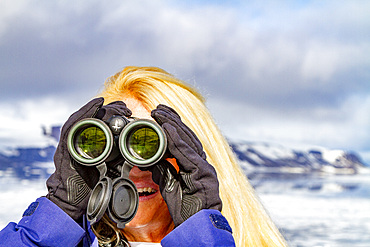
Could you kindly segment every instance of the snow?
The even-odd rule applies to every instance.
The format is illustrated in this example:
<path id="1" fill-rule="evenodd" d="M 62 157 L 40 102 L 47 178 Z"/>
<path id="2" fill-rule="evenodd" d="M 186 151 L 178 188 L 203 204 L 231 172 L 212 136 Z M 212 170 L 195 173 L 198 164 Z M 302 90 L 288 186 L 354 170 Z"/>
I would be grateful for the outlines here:
<path id="1" fill-rule="evenodd" d="M 254 149 L 265 156 L 271 159 L 288 158 L 294 158 L 294 154 L 292 151 L 292 149 L 286 148 L 282 146 L 278 145 L 274 145 L 259 143 L 251 145 L 251 146 Z"/>
<path id="2" fill-rule="evenodd" d="M 336 161 L 339 157 L 343 157 L 344 153 L 344 151 L 342 150 L 323 150 L 322 154 L 324 159 L 330 163 L 335 163 Z"/>
<path id="3" fill-rule="evenodd" d="M 262 179 L 262 185 L 256 188 L 257 193 L 271 217 L 288 241 L 290 247 L 328 246 L 333 247 L 346 246 L 357 247 L 370 246 L 370 201 L 370 174 L 362 174 L 364 175 L 346 176 L 307 177 L 300 175 L 296 177 L 266 180 Z M 32 181 L 15 179 L 11 177 L 2 177 L 0 181 L 1 190 L 0 195 L 0 230 L 11 221 L 18 222 L 24 211 L 37 197 L 44 196 L 47 192 L 45 185 L 45 180 L 38 180 Z"/>

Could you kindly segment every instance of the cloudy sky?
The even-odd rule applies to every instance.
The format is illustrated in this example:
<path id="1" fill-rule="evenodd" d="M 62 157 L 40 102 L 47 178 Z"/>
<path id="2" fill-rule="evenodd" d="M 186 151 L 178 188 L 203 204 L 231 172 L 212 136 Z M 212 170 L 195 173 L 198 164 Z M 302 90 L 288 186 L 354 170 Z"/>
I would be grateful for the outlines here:
<path id="1" fill-rule="evenodd" d="M 72 3 L 60 0 L 47 1 L 37 0 L 0 0 L 0 145 L 38 145 L 41 125 L 62 124 L 72 112 L 98 93 L 105 79 L 127 65 L 158 66 L 197 87 L 207 98 L 208 106 L 224 134 L 231 139 L 254 141 L 264 141 L 297 147 L 301 145 L 319 146 L 352 150 L 361 154 L 365 160 L 370 161 L 370 30 L 369 1 L 205 1 L 170 1 L 78 0 Z"/>

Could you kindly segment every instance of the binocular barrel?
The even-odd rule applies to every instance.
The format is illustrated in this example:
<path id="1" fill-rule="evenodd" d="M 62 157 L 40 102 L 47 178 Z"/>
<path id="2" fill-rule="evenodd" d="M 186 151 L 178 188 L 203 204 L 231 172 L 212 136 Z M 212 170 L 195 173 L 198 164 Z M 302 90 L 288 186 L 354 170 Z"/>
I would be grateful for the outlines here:
<path id="1" fill-rule="evenodd" d="M 101 120 L 93 118 L 84 119 L 76 123 L 71 129 L 67 138 L 67 144 L 69 152 L 74 160 L 83 165 L 88 166 L 95 166 L 114 159 L 121 154 L 125 160 L 121 168 L 121 176 L 114 179 L 105 175 L 101 176 L 99 181 L 91 193 L 87 207 L 87 218 L 92 225 L 100 220 L 106 212 L 113 221 L 117 223 L 117 228 L 124 228 L 126 224 L 132 220 L 136 214 L 139 202 L 139 197 L 136 186 L 129 178 L 129 172 L 133 166 L 144 167 L 152 166 L 162 159 L 167 149 L 167 139 L 163 130 L 156 122 L 145 119 L 127 119 L 121 116 L 113 116 L 107 124 Z"/>
<path id="2" fill-rule="evenodd" d="M 141 167 L 145 167 L 153 165 L 161 159 L 165 153 L 167 148 L 167 141 L 166 136 L 163 130 L 156 122 L 145 119 L 137 119 L 130 121 L 122 117 L 114 117 L 109 121 L 109 126 L 104 122 L 98 119 L 90 118 L 84 119 L 75 124 L 71 129 L 69 133 L 67 143 L 69 152 L 76 161 L 83 165 L 90 166 L 94 166 L 117 157 L 120 153 L 128 163 Z M 119 133 L 118 139 L 113 133 Z"/>

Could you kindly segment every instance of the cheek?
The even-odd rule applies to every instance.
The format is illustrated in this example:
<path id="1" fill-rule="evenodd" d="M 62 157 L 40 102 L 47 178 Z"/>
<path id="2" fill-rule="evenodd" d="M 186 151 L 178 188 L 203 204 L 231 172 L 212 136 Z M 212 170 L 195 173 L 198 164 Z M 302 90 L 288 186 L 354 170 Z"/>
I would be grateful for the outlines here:
<path id="1" fill-rule="evenodd" d="M 171 220 L 171 217 L 169 213 L 167 205 L 164 200 L 160 193 L 158 193 L 158 195 L 154 198 L 150 200 L 146 201 L 140 201 L 137 213 L 134 218 L 128 225 L 129 226 L 134 227 L 138 227 L 142 225 L 147 225 L 148 223 L 152 223 L 160 221 L 164 221 L 164 222 L 168 221 L 169 217 Z"/>
<path id="2" fill-rule="evenodd" d="M 138 212 L 146 213 L 150 214 L 156 211 L 159 211 L 160 209 L 167 208 L 167 205 L 164 200 L 159 191 L 158 190 L 158 194 L 155 197 L 150 200 L 140 201 L 139 203 Z"/>

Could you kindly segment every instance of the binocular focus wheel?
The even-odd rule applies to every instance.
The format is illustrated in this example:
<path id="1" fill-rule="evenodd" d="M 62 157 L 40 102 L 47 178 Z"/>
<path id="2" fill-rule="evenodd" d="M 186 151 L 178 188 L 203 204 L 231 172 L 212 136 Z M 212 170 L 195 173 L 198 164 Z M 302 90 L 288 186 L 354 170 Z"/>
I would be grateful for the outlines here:
<path id="1" fill-rule="evenodd" d="M 74 160 L 86 166 L 94 166 L 98 164 L 103 162 L 110 154 L 113 148 L 113 135 L 110 130 L 108 126 L 102 121 L 98 119 L 92 118 L 87 118 L 78 122 L 73 126 L 69 132 L 67 140 L 67 145 L 69 152 Z M 83 139 L 82 133 L 91 127 L 96 129 L 99 133 L 104 141 L 103 144 L 94 142 L 89 146 L 87 143 L 86 147 L 95 147 L 94 144 L 100 145 L 101 150 L 96 157 L 91 157 L 86 153 L 86 150 L 83 150 L 78 146 L 77 141 L 78 138 Z M 95 139 L 93 138 L 95 142 L 96 141 L 101 141 Z M 85 139 L 89 140 L 89 138 L 84 137 Z M 94 150 L 93 148 L 90 150 Z"/>
<path id="2" fill-rule="evenodd" d="M 108 177 L 102 177 L 102 178 L 97 184 L 94 188 L 91 194 L 88 202 L 87 211 L 87 218 L 90 223 L 93 224 L 100 220 L 103 216 L 108 207 L 111 198 L 112 190 L 112 180 Z"/>
<path id="3" fill-rule="evenodd" d="M 135 184 L 131 180 L 120 177 L 113 181 L 113 189 L 112 196 L 111 200 L 109 204 L 108 210 L 110 218 L 116 222 L 118 228 L 124 228 L 125 224 L 129 222 L 133 219 L 136 214 L 138 207 L 139 202 L 139 198 L 137 190 Z"/>

